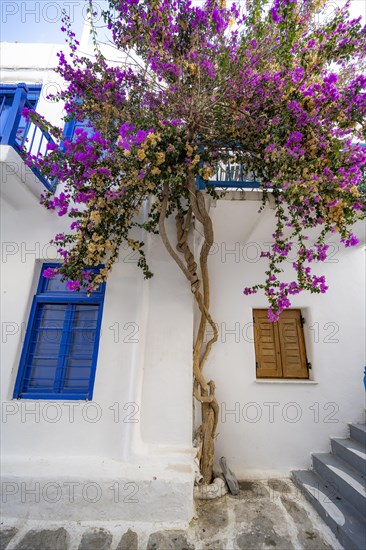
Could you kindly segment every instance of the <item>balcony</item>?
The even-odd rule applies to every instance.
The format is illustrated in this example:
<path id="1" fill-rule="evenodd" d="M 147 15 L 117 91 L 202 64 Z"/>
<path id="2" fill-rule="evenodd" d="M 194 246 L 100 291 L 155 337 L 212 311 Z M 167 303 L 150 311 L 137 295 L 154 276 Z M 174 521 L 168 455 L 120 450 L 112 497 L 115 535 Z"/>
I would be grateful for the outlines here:
<path id="1" fill-rule="evenodd" d="M 42 191 L 39 185 L 39 181 L 48 190 L 53 190 L 55 183 L 42 176 L 38 169 L 34 167 L 28 169 L 25 165 L 24 160 L 19 160 L 19 156 L 24 159 L 24 150 L 35 156 L 46 153 L 47 144 L 54 141 L 49 133 L 39 128 L 30 121 L 28 123 L 21 114 L 25 107 L 34 110 L 37 102 L 37 95 L 34 90 L 38 88 L 38 96 L 40 91 L 40 87 L 33 86 L 31 91 L 23 82 L 16 86 L 12 85 L 0 85 L 0 128 L 1 162 L 7 164 L 8 168 L 5 172 L 8 176 L 12 171 L 26 184 L 36 176 L 37 182 L 33 181 L 31 187 L 36 183 L 35 193 L 39 195 Z"/>
<path id="2" fill-rule="evenodd" d="M 260 181 L 257 179 L 255 174 L 246 170 L 244 164 L 234 163 L 227 162 L 229 163 L 220 163 L 215 175 L 208 182 L 209 185 L 222 190 L 239 190 L 243 189 L 252 190 L 260 188 Z M 205 181 L 200 176 L 196 176 L 196 185 L 198 189 L 206 189 Z"/>

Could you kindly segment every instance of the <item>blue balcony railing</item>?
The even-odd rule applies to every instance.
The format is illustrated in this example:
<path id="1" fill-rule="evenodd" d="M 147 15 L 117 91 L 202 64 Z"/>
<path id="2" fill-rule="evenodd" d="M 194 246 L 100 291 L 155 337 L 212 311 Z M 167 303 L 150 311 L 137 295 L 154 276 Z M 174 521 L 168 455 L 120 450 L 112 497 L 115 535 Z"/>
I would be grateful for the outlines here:
<path id="1" fill-rule="evenodd" d="M 248 170 L 244 163 L 235 162 L 235 156 L 233 151 L 232 159 L 225 162 L 219 161 L 217 165 L 216 172 L 212 178 L 208 181 L 208 185 L 216 188 L 227 189 L 256 189 L 260 187 L 260 182 L 255 173 Z M 196 176 L 196 187 L 199 189 L 206 189 L 205 181 L 200 176 Z"/>
<path id="2" fill-rule="evenodd" d="M 22 115 L 22 111 L 25 107 L 33 110 L 36 102 L 30 98 L 29 91 L 25 83 L 21 83 L 16 86 L 6 85 L 0 85 L 0 143 L 3 145 L 8 145 L 12 147 L 22 156 L 24 156 L 24 151 L 36 156 L 40 154 L 45 155 L 47 151 L 47 147 L 48 143 L 53 142 L 51 135 L 38 127 L 30 121 L 26 121 Z M 55 186 L 55 181 L 51 181 L 44 177 L 36 167 L 31 167 L 32 171 L 47 189 L 52 190 Z"/>
<path id="3" fill-rule="evenodd" d="M 260 182 L 252 172 L 248 172 L 244 164 L 240 163 L 231 163 L 229 162 L 224 164 L 220 163 L 217 168 L 216 174 L 208 182 L 209 185 L 216 188 L 233 189 L 256 189 L 260 187 Z M 198 189 L 205 189 L 205 182 L 200 176 L 196 176 L 196 184 Z"/>
<path id="4" fill-rule="evenodd" d="M 12 146 L 17 152 L 23 156 L 25 150 L 35 156 L 47 154 L 47 144 L 54 141 L 49 133 L 41 129 L 31 122 L 27 122 L 21 113 L 25 107 L 33 110 L 37 104 L 33 87 L 28 87 L 23 83 L 16 85 L 0 85 L 0 143 Z M 260 187 L 260 183 L 254 173 L 248 173 L 244 165 L 232 162 L 228 162 L 224 164 L 219 164 L 215 176 L 209 180 L 209 185 L 216 188 L 231 189 L 255 189 Z M 31 167 L 32 171 L 47 189 L 53 190 L 56 184 L 55 180 L 51 181 L 44 177 L 36 167 Z M 205 189 L 205 181 L 197 175 L 197 188 Z"/>

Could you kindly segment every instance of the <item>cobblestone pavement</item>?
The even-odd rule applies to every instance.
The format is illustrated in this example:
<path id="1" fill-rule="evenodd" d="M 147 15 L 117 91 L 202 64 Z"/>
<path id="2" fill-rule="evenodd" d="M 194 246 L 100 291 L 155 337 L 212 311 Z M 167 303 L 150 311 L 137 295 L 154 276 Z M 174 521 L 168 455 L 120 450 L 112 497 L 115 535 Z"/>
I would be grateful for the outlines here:
<path id="1" fill-rule="evenodd" d="M 104 522 L 99 525 L 88 523 L 48 523 L 44 521 L 3 520 L 1 525 L 0 550 L 9 550 L 248 550 L 252 549 L 265 550 L 342 550 L 342 546 L 336 540 L 331 532 L 290 480 L 273 480 L 262 481 L 244 481 L 240 483 L 240 494 L 235 497 L 230 495 L 211 501 L 197 501 L 196 506 L 196 515 L 187 529 L 164 529 L 163 525 L 135 523 Z"/>

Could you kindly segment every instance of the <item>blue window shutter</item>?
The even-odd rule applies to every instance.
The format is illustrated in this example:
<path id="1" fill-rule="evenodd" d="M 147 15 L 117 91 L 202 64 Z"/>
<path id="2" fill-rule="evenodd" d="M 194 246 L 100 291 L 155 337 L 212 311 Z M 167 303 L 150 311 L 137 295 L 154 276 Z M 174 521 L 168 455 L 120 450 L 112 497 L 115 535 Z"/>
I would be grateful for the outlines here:
<path id="1" fill-rule="evenodd" d="M 82 129 L 90 135 L 90 134 L 94 132 L 94 129 L 90 126 L 89 125 L 89 121 L 90 120 L 86 119 L 81 122 L 76 120 L 70 120 L 66 122 L 65 122 L 63 135 L 64 133 L 64 139 L 67 139 L 71 141 L 74 141 L 75 137 L 75 131 L 78 129 Z"/>
<path id="2" fill-rule="evenodd" d="M 89 297 L 83 292 L 68 291 L 65 284 L 60 281 L 60 275 L 50 280 L 41 276 L 47 267 L 56 267 L 57 264 L 43 264 L 36 296 L 34 298 L 31 310 L 17 378 L 14 391 L 14 398 L 45 399 L 92 399 L 97 359 L 105 289 L 105 283 Z"/>
<path id="3" fill-rule="evenodd" d="M 65 121 L 64 132 L 63 130 L 64 138 L 65 139 L 72 141 L 73 139 L 76 122 L 75 120 L 71 120 L 66 122 Z"/>

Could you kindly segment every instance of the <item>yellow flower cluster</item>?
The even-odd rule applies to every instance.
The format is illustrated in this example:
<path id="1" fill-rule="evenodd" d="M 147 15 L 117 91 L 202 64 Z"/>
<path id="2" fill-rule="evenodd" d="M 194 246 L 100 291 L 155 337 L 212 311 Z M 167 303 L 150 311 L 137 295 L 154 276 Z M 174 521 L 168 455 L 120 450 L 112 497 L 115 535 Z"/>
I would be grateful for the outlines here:
<path id="1" fill-rule="evenodd" d="M 101 217 L 99 212 L 97 211 L 92 211 L 90 215 L 90 218 L 91 220 L 96 226 L 100 224 L 101 220 Z"/>
<path id="2" fill-rule="evenodd" d="M 140 161 L 143 161 L 146 157 L 145 151 L 143 149 L 139 149 L 137 152 L 137 156 Z"/>
<path id="3" fill-rule="evenodd" d="M 190 144 L 187 141 L 186 146 L 186 150 L 189 157 L 191 157 L 194 151 Z"/>
<path id="4" fill-rule="evenodd" d="M 343 201 L 340 201 L 336 206 L 332 207 L 330 207 L 329 212 L 329 218 L 338 225 L 339 225 L 343 222 L 344 218 L 344 205 Z"/>
<path id="5" fill-rule="evenodd" d="M 197 64 L 193 63 L 189 63 L 189 62 L 185 60 L 183 63 L 184 66 L 190 74 L 195 74 L 197 71 Z"/>
<path id="6" fill-rule="evenodd" d="M 205 180 L 209 180 L 214 174 L 214 172 L 211 167 L 206 167 L 200 171 L 200 173 L 201 177 Z"/>
<path id="7" fill-rule="evenodd" d="M 96 253 L 94 252 L 103 253 L 104 251 L 104 246 L 101 244 L 97 244 L 93 242 L 90 242 L 88 245 L 88 252 L 90 255 L 94 255 Z"/>
<path id="8" fill-rule="evenodd" d="M 92 238 L 93 241 L 97 242 L 101 240 L 102 240 L 103 237 L 102 236 L 97 234 L 98 233 L 93 233 Z"/>
<path id="9" fill-rule="evenodd" d="M 200 160 L 200 156 L 197 154 L 196 154 L 192 162 L 191 161 L 191 166 L 193 167 L 197 165 L 198 164 Z"/>
<path id="10" fill-rule="evenodd" d="M 163 152 L 159 152 L 157 153 L 156 154 L 156 161 L 157 167 L 165 162 L 165 153 Z"/>
<path id="11" fill-rule="evenodd" d="M 140 244 L 139 242 L 134 240 L 130 238 L 128 240 L 128 244 L 132 249 L 133 250 L 138 250 L 140 248 Z"/>
<path id="12" fill-rule="evenodd" d="M 153 148 L 154 147 L 155 147 L 160 139 L 160 134 L 152 132 L 153 133 L 149 133 L 147 137 L 147 142 L 149 142 Z"/>

